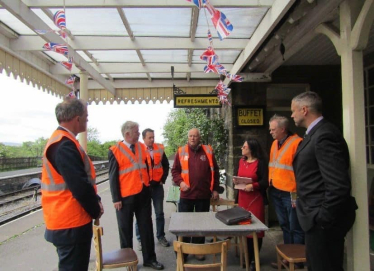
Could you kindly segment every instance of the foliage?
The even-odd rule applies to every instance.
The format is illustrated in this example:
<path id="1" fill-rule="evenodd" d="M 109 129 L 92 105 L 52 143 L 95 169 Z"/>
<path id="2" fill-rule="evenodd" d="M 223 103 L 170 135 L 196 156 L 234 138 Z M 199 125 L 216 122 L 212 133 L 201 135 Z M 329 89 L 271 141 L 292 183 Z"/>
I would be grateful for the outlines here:
<path id="1" fill-rule="evenodd" d="M 188 131 L 193 128 L 198 128 L 200 131 L 202 143 L 212 145 L 217 161 L 220 166 L 226 151 L 228 139 L 228 132 L 224 125 L 224 120 L 222 119 L 216 114 L 210 117 L 207 116 L 207 110 L 203 109 L 178 109 L 171 112 L 169 115 L 165 125 L 163 135 L 165 139 L 165 152 L 167 156 L 169 156 L 177 151 L 178 147 L 185 145 L 187 142 Z"/>
<path id="2" fill-rule="evenodd" d="M 88 127 L 87 132 L 87 141 L 90 142 L 95 142 L 100 143 L 99 138 L 100 133 L 99 132 L 97 129 L 98 128 Z"/>
<path id="3" fill-rule="evenodd" d="M 23 142 L 21 146 L 7 146 L 3 144 L 0 145 L 0 157 L 14 158 L 15 157 L 41 157 L 43 153 L 44 148 L 48 140 L 49 139 L 41 138 L 43 137 L 39 138 L 33 142 L 31 141 Z"/>

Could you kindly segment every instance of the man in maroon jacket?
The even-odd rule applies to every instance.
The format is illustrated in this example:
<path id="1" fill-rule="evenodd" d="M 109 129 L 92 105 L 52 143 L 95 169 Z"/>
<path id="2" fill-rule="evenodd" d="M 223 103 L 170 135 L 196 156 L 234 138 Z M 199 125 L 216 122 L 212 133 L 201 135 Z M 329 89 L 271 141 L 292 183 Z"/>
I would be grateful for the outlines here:
<path id="1" fill-rule="evenodd" d="M 180 187 L 181 192 L 180 197 L 180 201 L 178 207 L 178 212 L 208 212 L 210 208 L 210 198 L 219 199 L 218 189 L 219 187 L 219 168 L 210 145 L 202 145 L 200 142 L 200 131 L 196 128 L 192 128 L 188 134 L 188 144 L 179 148 L 176 154 L 172 170 L 173 182 Z M 205 237 L 193 237 L 191 243 L 196 243 L 201 244 L 205 242 Z M 205 260 L 204 256 L 196 255 L 197 260 Z M 191 242 L 189 237 L 184 237 L 182 242 Z"/>

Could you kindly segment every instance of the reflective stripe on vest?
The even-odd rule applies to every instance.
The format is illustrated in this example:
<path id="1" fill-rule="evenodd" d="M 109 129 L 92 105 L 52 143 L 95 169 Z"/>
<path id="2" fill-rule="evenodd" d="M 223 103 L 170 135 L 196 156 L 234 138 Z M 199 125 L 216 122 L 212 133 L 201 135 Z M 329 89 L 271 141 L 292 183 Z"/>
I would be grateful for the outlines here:
<path id="1" fill-rule="evenodd" d="M 147 170 L 147 166 L 143 159 L 147 159 L 147 162 L 150 163 L 143 144 L 139 142 L 135 144 L 135 155 L 123 142 L 119 142 L 115 145 L 110 148 L 118 163 L 119 167 L 119 182 L 120 186 L 121 196 L 124 197 L 130 196 L 139 193 L 143 188 L 143 184 L 149 187 L 149 178 Z"/>
<path id="2" fill-rule="evenodd" d="M 184 145 L 186 146 L 178 148 L 180 162 L 181 166 L 181 177 L 188 187 L 190 187 L 189 176 L 188 160 L 189 158 L 188 149 L 188 145 Z M 211 146 L 207 145 L 203 145 L 200 147 L 202 147 L 206 154 L 208 159 L 211 172 L 211 179 L 210 190 L 213 191 L 214 185 L 214 169 L 213 156 L 213 152 Z"/>
<path id="3" fill-rule="evenodd" d="M 52 135 L 45 148 L 43 155 L 43 162 L 41 186 L 42 196 L 42 202 L 43 212 L 46 228 L 50 230 L 67 229 L 81 226 L 89 223 L 92 219 L 88 213 L 83 208 L 77 200 L 73 196 L 61 175 L 56 170 L 49 161 L 46 154 L 49 147 L 53 144 L 58 142 L 65 137 L 72 141 L 76 145 L 77 149 L 80 153 L 88 179 L 96 191 L 95 179 L 96 177 L 95 170 L 91 161 L 75 137 L 65 130 L 56 130 Z"/>
<path id="4" fill-rule="evenodd" d="M 280 164 L 279 162 L 283 156 L 286 151 L 288 150 L 291 145 L 297 138 L 292 138 L 284 145 L 283 149 L 277 159 L 277 154 L 279 150 L 277 148 L 273 153 L 272 162 L 269 162 L 269 167 L 273 167 L 276 168 L 289 170 L 293 171 L 293 167 L 292 165 Z"/>

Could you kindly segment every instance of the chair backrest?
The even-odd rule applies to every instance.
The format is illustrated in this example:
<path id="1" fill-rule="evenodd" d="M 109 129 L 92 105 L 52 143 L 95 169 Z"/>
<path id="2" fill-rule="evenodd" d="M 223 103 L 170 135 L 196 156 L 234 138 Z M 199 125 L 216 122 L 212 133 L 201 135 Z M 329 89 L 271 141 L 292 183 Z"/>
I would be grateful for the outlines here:
<path id="1" fill-rule="evenodd" d="M 173 241 L 174 249 L 177 253 L 177 270 L 182 271 L 191 268 L 198 268 L 201 270 L 205 269 L 214 270 L 226 271 L 227 265 L 227 250 L 229 239 L 224 241 L 216 242 L 213 243 L 199 244 L 186 243 L 178 241 Z M 184 259 L 183 254 L 202 255 L 221 254 L 221 258 L 220 262 L 214 263 L 197 263 L 199 264 L 184 263 Z"/>
<path id="2" fill-rule="evenodd" d="M 101 237 L 103 234 L 103 228 L 99 226 L 93 226 L 93 233 L 94 247 L 96 255 L 96 270 L 101 270 L 102 268 L 102 261 L 103 263 L 102 254 L 102 244 Z"/>
<path id="3" fill-rule="evenodd" d="M 220 206 L 228 206 L 233 207 L 239 205 L 237 204 L 236 204 L 234 200 L 226 199 L 224 199 L 220 198 L 219 200 L 215 200 L 211 199 L 210 202 L 211 207 L 212 205 L 212 211 L 215 212 L 217 211 L 217 207 Z"/>

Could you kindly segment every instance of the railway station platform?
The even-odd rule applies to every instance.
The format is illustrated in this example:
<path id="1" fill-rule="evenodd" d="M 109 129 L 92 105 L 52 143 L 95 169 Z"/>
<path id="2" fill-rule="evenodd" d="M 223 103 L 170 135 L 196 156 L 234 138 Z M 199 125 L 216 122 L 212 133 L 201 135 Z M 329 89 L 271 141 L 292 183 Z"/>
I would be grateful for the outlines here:
<path id="1" fill-rule="evenodd" d="M 57 265 L 58 261 L 57 254 L 53 245 L 45 241 L 44 236 L 45 226 L 43 220 L 42 211 L 37 211 L 27 216 L 7 224 L 0 226 L 0 246 L 1 270 L 22 270 L 53 271 L 58 270 Z M 98 185 L 98 191 L 102 199 L 105 212 L 99 223 L 104 227 L 104 235 L 102 240 L 104 253 L 119 248 L 119 241 L 117 223 L 110 193 L 109 182 Z M 262 249 L 260 253 L 261 270 L 268 271 L 273 270 L 270 263 L 276 261 L 275 245 L 281 242 L 282 238 L 282 233 L 279 227 L 273 227 L 266 232 Z M 176 261 L 174 252 L 172 246 L 168 247 L 162 247 L 155 237 L 155 243 L 156 253 L 158 261 L 164 264 L 166 271 L 176 270 Z M 177 238 L 168 231 L 171 214 L 176 211 L 176 207 L 173 203 L 166 202 L 167 193 L 168 189 L 171 184 L 171 178 L 169 177 L 164 187 L 165 193 L 165 198 L 164 209 L 166 222 L 165 227 L 166 238 L 171 242 Z M 235 256 L 235 249 L 231 248 L 228 253 L 228 270 L 238 271 L 243 269 L 239 265 L 239 258 Z M 137 254 L 139 259 L 138 270 L 154 270 L 150 268 L 143 267 L 143 261 L 141 252 L 136 250 L 138 243 L 134 235 L 134 249 Z M 95 270 L 95 253 L 92 245 L 89 270 Z M 191 256 L 188 261 L 195 261 Z M 125 270 L 123 267 L 116 270 Z"/>

